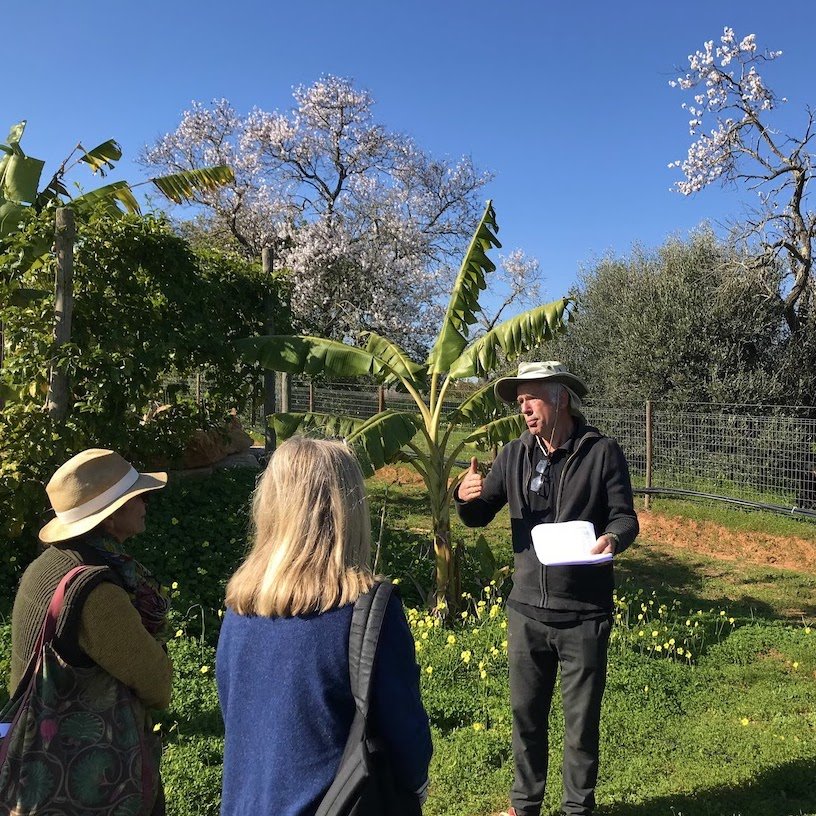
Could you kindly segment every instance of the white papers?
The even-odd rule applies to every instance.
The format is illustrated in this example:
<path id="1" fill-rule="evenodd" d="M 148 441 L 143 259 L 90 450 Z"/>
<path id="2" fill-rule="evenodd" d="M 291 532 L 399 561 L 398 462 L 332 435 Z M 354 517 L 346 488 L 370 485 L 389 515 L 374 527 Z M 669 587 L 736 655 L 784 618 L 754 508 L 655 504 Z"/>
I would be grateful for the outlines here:
<path id="1" fill-rule="evenodd" d="M 612 561 L 612 553 L 598 554 L 591 554 L 590 550 L 597 543 L 593 523 L 586 521 L 570 521 L 559 523 L 549 523 L 536 525 L 531 532 L 536 555 L 542 564 L 550 566 L 559 566 L 589 564 L 594 564 Z"/>

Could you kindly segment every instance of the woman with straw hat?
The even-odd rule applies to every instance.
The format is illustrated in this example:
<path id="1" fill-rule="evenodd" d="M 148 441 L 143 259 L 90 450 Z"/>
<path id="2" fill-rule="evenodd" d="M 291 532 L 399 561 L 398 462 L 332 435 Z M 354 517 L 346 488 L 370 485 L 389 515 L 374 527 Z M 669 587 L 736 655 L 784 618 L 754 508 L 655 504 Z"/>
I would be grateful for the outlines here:
<path id="1" fill-rule="evenodd" d="M 29 565 L 22 577 L 13 607 L 10 691 L 16 690 L 34 651 L 50 601 L 66 575 L 78 566 L 85 567 L 67 588 L 53 642 L 57 654 L 71 667 L 99 667 L 132 693 L 137 720 L 143 721 L 146 736 L 153 737 L 147 709 L 167 708 L 170 700 L 172 667 L 164 645 L 168 599 L 153 576 L 124 550 L 125 540 L 144 531 L 146 495 L 167 485 L 166 473 L 140 473 L 117 453 L 102 449 L 88 449 L 76 455 L 58 469 L 45 488 L 55 515 L 38 534 L 46 550 Z M 157 776 L 151 782 L 144 813 L 164 814 L 164 798 Z M 110 812 L 99 806 L 99 789 L 71 793 L 79 798 L 76 806 L 101 815 Z M 77 740 L 77 753 L 83 748 L 82 740 Z M 65 740 L 61 744 L 64 762 Z M 81 801 L 83 795 L 90 797 L 86 803 Z"/>

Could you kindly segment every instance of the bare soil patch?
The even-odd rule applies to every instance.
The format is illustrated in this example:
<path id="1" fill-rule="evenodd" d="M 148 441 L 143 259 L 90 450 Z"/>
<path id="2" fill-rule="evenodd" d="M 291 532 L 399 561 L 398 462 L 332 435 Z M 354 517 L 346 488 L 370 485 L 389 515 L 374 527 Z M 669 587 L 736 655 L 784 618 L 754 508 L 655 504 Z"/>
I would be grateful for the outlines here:
<path id="1" fill-rule="evenodd" d="M 641 528 L 641 536 L 659 543 L 718 559 L 734 560 L 804 572 L 816 572 L 816 542 L 801 538 L 771 535 L 755 532 L 743 532 L 733 531 L 713 522 L 666 516 L 657 513 L 640 511 L 638 515 Z"/>
<path id="2" fill-rule="evenodd" d="M 790 536 L 781 536 L 755 532 L 734 531 L 710 521 L 671 516 L 639 510 L 638 516 L 641 527 L 641 536 L 658 544 L 699 554 L 714 559 L 746 562 L 758 565 L 792 570 L 800 572 L 816 572 L 816 541 Z M 404 464 L 398 464 L 380 469 L 377 474 L 378 478 L 387 483 L 415 486 L 423 484 L 421 476 L 411 467 Z"/>
<path id="3" fill-rule="evenodd" d="M 377 478 L 383 482 L 388 483 L 395 483 L 399 485 L 419 485 L 423 484 L 423 480 L 419 473 L 412 467 L 398 464 L 396 465 L 388 465 L 382 468 L 377 471 Z"/>

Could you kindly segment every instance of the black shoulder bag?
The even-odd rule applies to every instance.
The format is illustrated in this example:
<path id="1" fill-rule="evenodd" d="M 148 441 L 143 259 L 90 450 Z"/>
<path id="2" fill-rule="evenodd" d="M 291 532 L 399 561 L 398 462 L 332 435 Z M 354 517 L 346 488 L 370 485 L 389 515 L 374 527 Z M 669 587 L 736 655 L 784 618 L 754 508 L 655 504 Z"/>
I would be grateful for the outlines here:
<path id="1" fill-rule="evenodd" d="M 356 709 L 350 732 L 340 764 L 334 780 L 317 809 L 316 816 L 415 816 L 422 816 L 418 795 L 398 788 L 392 774 L 389 759 L 380 740 L 372 734 L 368 721 L 368 715 L 378 640 L 387 605 L 394 588 L 389 582 L 374 583 L 369 592 L 359 597 L 354 607 L 349 642 L 349 660 L 351 687 L 356 703 Z"/>

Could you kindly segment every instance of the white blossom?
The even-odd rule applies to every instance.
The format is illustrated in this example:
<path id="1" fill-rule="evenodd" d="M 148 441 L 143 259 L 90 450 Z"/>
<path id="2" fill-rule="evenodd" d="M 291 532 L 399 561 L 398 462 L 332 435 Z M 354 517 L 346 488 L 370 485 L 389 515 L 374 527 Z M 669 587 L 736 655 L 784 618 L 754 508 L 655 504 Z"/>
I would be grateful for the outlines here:
<path id="1" fill-rule="evenodd" d="M 416 349 L 428 340 L 441 311 L 440 302 L 480 212 L 479 192 L 489 179 L 466 156 L 456 161 L 431 157 L 405 135 L 390 131 L 373 118 L 374 99 L 347 79 L 326 75 L 313 84 L 293 89 L 294 107 L 288 112 L 253 110 L 242 117 L 224 100 L 216 100 L 208 107 L 196 102 L 183 115 L 179 126 L 143 152 L 145 163 L 168 170 L 180 170 L 221 162 L 231 165 L 237 178 L 231 187 L 201 196 L 200 202 L 211 208 L 215 219 L 237 238 L 249 254 L 257 255 L 266 244 L 276 244 L 276 266 L 291 270 L 292 310 L 296 328 L 345 339 L 353 338 L 360 329 L 375 329 Z"/>
<path id="2" fill-rule="evenodd" d="M 816 298 L 816 283 L 813 276 L 813 242 L 816 235 L 816 214 L 808 211 L 808 188 L 816 158 L 811 149 L 816 113 L 807 109 L 803 135 L 797 138 L 774 122 L 774 111 L 786 98 L 776 96 L 759 71 L 782 55 L 782 51 L 759 51 L 754 33 L 739 39 L 732 28 L 726 26 L 716 48 L 711 40 L 688 58 L 689 70 L 669 84 L 691 95 L 694 104 L 681 103 L 689 115 L 689 131 L 693 138 L 685 160 L 669 162 L 669 169 L 680 168 L 684 177 L 673 185 L 676 191 L 689 196 L 718 181 L 744 185 L 759 203 L 741 230 L 743 241 L 756 247 L 762 263 L 775 263 L 785 276 L 779 297 L 791 336 L 798 332 L 804 315 Z"/>
<path id="3" fill-rule="evenodd" d="M 692 92 L 693 105 L 683 101 L 680 106 L 689 113 L 689 132 L 695 139 L 690 146 L 685 160 L 668 166 L 681 168 L 685 178 L 675 183 L 675 189 L 687 196 L 724 177 L 729 178 L 744 147 L 743 130 L 758 123 L 762 115 L 775 107 L 778 99 L 765 84 L 757 69 L 758 60 L 769 61 L 777 58 L 779 52 L 758 53 L 755 34 L 751 34 L 738 41 L 733 28 L 725 27 L 716 48 L 713 39 L 705 42 L 703 48 L 688 56 L 689 71 L 671 82 L 671 86 Z M 708 119 L 713 120 L 707 132 L 703 130 Z"/>

